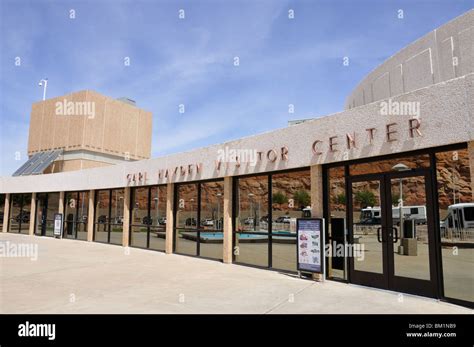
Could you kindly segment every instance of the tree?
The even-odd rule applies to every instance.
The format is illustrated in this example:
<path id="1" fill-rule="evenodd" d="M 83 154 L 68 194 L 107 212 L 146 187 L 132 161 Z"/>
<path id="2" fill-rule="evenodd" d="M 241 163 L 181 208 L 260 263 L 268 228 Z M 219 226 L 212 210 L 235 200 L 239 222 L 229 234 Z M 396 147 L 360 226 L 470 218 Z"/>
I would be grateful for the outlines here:
<path id="1" fill-rule="evenodd" d="M 272 202 L 280 205 L 288 202 L 288 198 L 282 193 L 281 192 L 277 192 L 273 194 L 272 198 Z"/>
<path id="2" fill-rule="evenodd" d="M 392 193 L 392 206 L 397 206 L 399 203 L 400 195 L 397 193 Z"/>
<path id="3" fill-rule="evenodd" d="M 375 206 L 377 201 L 377 200 L 374 193 L 370 191 L 366 190 L 362 191 L 360 191 L 356 192 L 354 199 L 356 203 L 357 203 L 362 207 L 360 208 L 365 208 L 369 206 Z"/>
<path id="4" fill-rule="evenodd" d="M 295 192 L 293 197 L 296 204 L 300 206 L 301 207 L 305 207 L 310 205 L 311 203 L 311 198 L 309 194 L 306 190 L 300 190 L 296 192 Z"/>
<path id="5" fill-rule="evenodd" d="M 346 197 L 344 193 L 341 193 L 334 196 L 333 201 L 336 204 L 346 204 Z"/>

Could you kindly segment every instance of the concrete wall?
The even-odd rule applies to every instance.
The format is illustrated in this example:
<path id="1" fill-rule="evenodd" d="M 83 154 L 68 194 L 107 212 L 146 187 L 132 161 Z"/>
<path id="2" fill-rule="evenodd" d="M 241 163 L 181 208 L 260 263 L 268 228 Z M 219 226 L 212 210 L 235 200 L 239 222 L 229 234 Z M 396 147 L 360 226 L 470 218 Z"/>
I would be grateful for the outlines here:
<path id="1" fill-rule="evenodd" d="M 474 73 L 469 75 L 434 85 L 392 98 L 394 102 L 415 102 L 420 104 L 420 130 L 423 136 L 410 136 L 408 121 L 414 117 L 407 115 L 382 115 L 378 104 L 374 103 L 285 128 L 216 145 L 163 157 L 85 170 L 44 175 L 0 178 L 0 193 L 85 190 L 123 187 L 127 185 L 127 174 L 139 173 L 146 174 L 146 179 L 140 184 L 160 184 L 170 182 L 181 182 L 281 170 L 376 156 L 469 141 L 474 141 Z M 243 163 L 239 166 L 235 163 L 223 163 L 218 170 L 215 163 L 219 156 L 226 148 L 262 151 L 262 157 L 254 166 Z M 396 123 L 389 129 L 397 131 L 394 141 L 387 141 L 386 131 L 387 125 Z M 200 164 L 200 171 L 193 166 L 190 174 L 187 169 L 185 174 L 174 173 L 175 168 L 186 168 L 190 165 Z M 347 133 L 355 138 L 356 144 L 347 149 Z M 288 151 L 287 160 L 282 160 L 279 154 L 283 146 Z M 169 177 L 159 177 L 158 173 L 166 169 L 170 171 Z M 368 136 L 367 128 L 375 128 L 372 141 Z M 273 150 L 270 155 L 277 154 L 278 159 L 274 161 L 268 159 L 267 154 Z M 338 144 L 332 152 L 330 148 L 330 138 Z M 316 155 L 312 149 L 315 141 L 322 141 L 316 145 Z"/>
<path id="2" fill-rule="evenodd" d="M 152 117 L 151 112 L 146 111 L 118 100 L 107 97 L 93 91 L 85 90 L 35 103 L 32 106 L 28 146 L 28 154 L 30 155 L 36 152 L 62 148 L 66 150 L 88 150 L 123 157 L 127 156 L 131 159 L 146 159 L 150 157 L 151 151 Z M 88 102 L 94 105 L 94 116 L 90 117 L 86 115 L 65 115 L 57 114 L 57 102 L 63 102 L 63 100 L 77 102 Z"/>
<path id="3" fill-rule="evenodd" d="M 347 109 L 363 105 L 393 96 L 405 93 L 465 75 L 474 72 L 474 9 L 449 22 L 419 39 L 395 54 L 363 79 L 346 100 L 345 108 Z"/>

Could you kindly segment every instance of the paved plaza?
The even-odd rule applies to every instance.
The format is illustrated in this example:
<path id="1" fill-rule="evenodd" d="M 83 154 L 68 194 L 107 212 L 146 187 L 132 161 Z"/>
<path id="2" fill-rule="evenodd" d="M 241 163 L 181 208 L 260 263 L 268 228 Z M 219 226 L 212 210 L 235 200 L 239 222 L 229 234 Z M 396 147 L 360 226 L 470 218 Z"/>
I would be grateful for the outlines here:
<path id="1" fill-rule="evenodd" d="M 281 313 L 380 313 L 384 314 L 405 313 L 425 313 L 470 314 L 472 310 L 436 300 L 331 281 L 320 283 L 302 279 L 286 274 L 238 265 L 230 265 L 215 261 L 177 255 L 168 255 L 159 252 L 76 240 L 63 240 L 18 234 L 2 233 L 0 237 L 4 251 L 8 247 L 10 251 L 20 244 L 37 245 L 37 260 L 26 257 L 0 257 L 0 313 L 209 313 L 225 314 L 236 313 L 252 313 L 256 314 Z"/>

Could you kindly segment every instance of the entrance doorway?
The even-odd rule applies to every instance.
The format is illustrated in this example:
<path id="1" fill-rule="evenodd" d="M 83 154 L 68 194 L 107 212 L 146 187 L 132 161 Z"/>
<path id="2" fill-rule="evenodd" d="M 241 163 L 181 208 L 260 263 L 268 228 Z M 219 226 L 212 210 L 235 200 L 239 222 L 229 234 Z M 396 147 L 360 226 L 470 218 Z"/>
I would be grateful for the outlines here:
<path id="1" fill-rule="evenodd" d="M 35 234 L 39 236 L 47 236 L 54 237 L 54 214 L 59 212 L 59 193 L 37 193 L 36 204 L 35 229 Z"/>
<path id="2" fill-rule="evenodd" d="M 395 172 L 359 175 L 350 177 L 348 206 L 349 212 L 349 242 L 360 251 L 349 259 L 349 271 L 351 282 L 386 289 L 433 297 L 437 297 L 437 276 L 435 260 L 435 228 L 432 205 L 430 179 L 430 171 L 426 169 L 411 170 L 402 164 Z"/>

